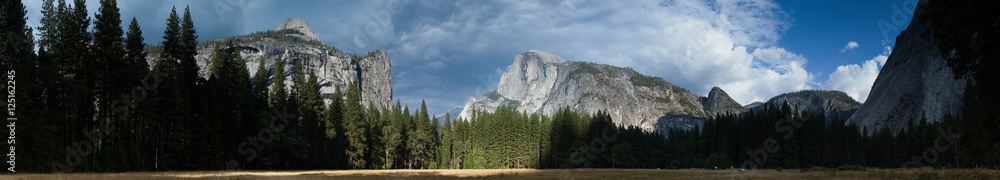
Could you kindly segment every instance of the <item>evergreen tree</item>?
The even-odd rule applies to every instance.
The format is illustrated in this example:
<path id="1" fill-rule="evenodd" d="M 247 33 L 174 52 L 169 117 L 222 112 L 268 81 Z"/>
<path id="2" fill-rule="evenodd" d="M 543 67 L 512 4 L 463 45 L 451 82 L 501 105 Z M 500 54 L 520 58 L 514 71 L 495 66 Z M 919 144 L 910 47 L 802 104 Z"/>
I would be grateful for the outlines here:
<path id="1" fill-rule="evenodd" d="M 105 121 L 112 125 L 117 133 L 108 133 L 109 137 L 105 140 L 107 148 L 103 148 L 97 157 L 108 156 L 112 153 L 120 154 L 127 145 L 120 141 L 119 136 L 132 136 L 126 130 L 121 128 L 127 127 L 126 120 L 121 118 L 126 112 L 114 112 L 115 104 L 121 105 L 120 102 L 112 104 L 112 101 L 120 100 L 121 95 L 127 92 L 127 88 L 133 86 L 122 70 L 128 68 L 125 58 L 126 53 L 122 37 L 124 33 L 121 27 L 121 20 L 115 0 L 101 0 L 99 10 L 95 15 L 94 28 L 94 59 L 91 65 L 99 68 L 90 70 L 94 81 L 94 86 L 99 106 L 99 121 Z M 96 168 L 103 171 L 118 169 L 125 165 L 120 162 L 99 161 Z M 117 156 L 113 158 L 132 158 L 130 157 Z"/>
<path id="2" fill-rule="evenodd" d="M 254 76 L 253 85 L 253 94 L 255 98 L 260 100 L 267 101 L 268 93 L 268 83 L 267 81 L 268 69 L 265 69 L 266 59 L 262 59 L 257 63 L 258 65 Z"/>
<path id="3" fill-rule="evenodd" d="M 385 165 L 384 158 L 380 152 L 384 152 L 386 148 L 380 145 L 383 141 L 382 132 L 382 128 L 385 124 L 381 116 L 379 111 L 371 101 L 368 101 L 368 108 L 365 115 L 366 140 L 367 148 L 365 156 L 365 160 L 368 164 L 368 168 L 372 169 L 384 167 Z"/>
<path id="4" fill-rule="evenodd" d="M 125 48 L 127 53 L 126 60 L 126 76 L 130 77 L 129 84 L 138 84 L 142 76 L 145 76 L 149 69 L 149 65 L 146 60 L 146 53 L 144 49 L 146 45 L 143 38 L 141 29 L 134 16 L 130 23 L 125 41 Z"/>
<path id="5" fill-rule="evenodd" d="M 441 145 L 437 155 L 438 155 L 440 164 L 440 168 L 445 169 L 451 169 L 453 166 L 452 157 L 453 159 L 452 149 L 452 145 L 454 140 L 452 137 L 453 131 L 451 123 L 451 119 L 450 115 L 447 111 L 444 118 L 444 123 L 439 130 L 441 134 Z"/>
<path id="6" fill-rule="evenodd" d="M 209 59 L 210 66 L 209 71 L 209 79 L 220 79 L 227 72 L 224 72 L 224 68 L 223 66 L 227 63 L 223 62 L 223 53 L 221 52 L 218 44 L 213 45 L 212 53 Z"/>
<path id="7" fill-rule="evenodd" d="M 332 100 L 326 109 L 326 115 L 327 119 L 325 124 L 326 130 L 326 137 L 332 139 L 337 137 L 339 131 L 337 127 L 339 127 L 341 123 L 342 115 L 342 108 L 343 100 L 341 92 L 339 87 L 335 85 L 335 91 L 332 96 Z"/>
<path id="8" fill-rule="evenodd" d="M 349 164 L 353 168 L 365 168 L 367 164 L 363 158 L 366 152 L 367 146 L 365 143 L 365 136 L 366 132 L 364 121 L 364 110 L 360 103 L 360 92 L 357 86 L 353 81 L 348 85 L 347 96 L 343 111 L 343 119 L 344 135 L 349 143 L 346 152 Z"/>
<path id="9" fill-rule="evenodd" d="M 52 48 L 51 45 L 55 44 L 56 38 L 59 33 L 60 21 L 59 16 L 61 12 L 59 11 L 59 7 L 54 5 L 54 0 L 42 0 L 41 11 L 42 17 L 40 20 L 40 26 L 36 28 L 39 34 L 39 48 L 43 47 Z M 17 21 L 8 21 L 12 24 Z M 15 17 L 13 16 L 5 16 L 8 17 Z M 60 2 L 60 6 L 61 4 L 64 2 Z"/>
<path id="10" fill-rule="evenodd" d="M 433 146 L 430 131 L 430 127 L 428 114 L 426 112 L 426 104 L 422 101 L 421 109 L 414 113 L 415 117 L 413 121 L 409 121 L 411 125 L 412 129 L 408 130 L 409 134 L 408 144 L 409 148 L 406 148 L 410 151 L 409 162 L 409 168 L 424 168 L 429 161 L 433 160 Z"/>
<path id="11" fill-rule="evenodd" d="M 313 71 L 309 71 L 308 79 L 303 87 L 303 91 L 299 109 L 300 125 L 303 131 L 303 135 L 309 148 L 309 155 L 313 168 L 320 168 L 327 167 L 326 161 L 320 157 L 328 158 L 327 154 L 323 152 L 323 147 L 330 143 L 325 137 L 325 132 L 323 128 L 325 125 L 321 119 L 319 114 L 325 110 L 325 108 L 321 99 L 319 89 L 318 78 Z"/>
<path id="12" fill-rule="evenodd" d="M 180 54 L 181 47 L 183 43 L 181 39 L 181 33 L 180 20 L 176 12 L 176 7 L 172 7 L 170 15 L 168 16 L 166 30 L 165 28 L 163 38 L 165 40 L 161 43 L 162 49 L 161 58 L 167 59 L 173 61 L 182 57 Z"/>
<path id="13" fill-rule="evenodd" d="M 92 129 L 96 127 L 95 114 L 96 114 L 95 101 L 97 101 L 96 95 L 100 94 L 97 78 L 99 73 L 96 70 L 107 67 L 99 67 L 93 57 L 90 42 L 92 42 L 91 35 L 88 31 L 91 24 L 91 20 L 88 15 L 85 1 L 81 0 L 74 0 L 72 8 L 68 7 L 66 3 L 60 2 L 60 23 L 62 27 L 58 28 L 61 33 L 56 37 L 61 38 L 58 42 L 57 55 L 68 77 L 72 77 L 68 84 L 74 88 L 69 89 L 76 101 L 70 101 L 76 109 L 69 112 L 75 112 L 76 114 L 68 117 L 75 117 L 71 126 L 68 130 L 69 136 L 69 142 L 76 142 L 86 137 L 78 134 L 79 130 Z M 81 165 L 83 169 L 91 169 L 93 161 L 89 159 Z M 90 156 L 88 157 L 94 158 L 97 156 Z"/>
<path id="14" fill-rule="evenodd" d="M 287 100 L 288 98 L 285 89 L 286 88 L 284 80 L 285 80 L 284 71 L 284 62 L 279 54 L 275 62 L 275 67 L 274 74 L 272 80 L 271 90 L 268 103 L 271 108 L 279 109 L 284 109 L 285 105 L 287 105 Z"/>
<path id="15" fill-rule="evenodd" d="M 330 140 L 331 144 L 326 148 L 324 149 L 324 153 L 332 156 L 332 164 L 333 168 L 343 168 L 346 162 L 345 155 L 347 145 L 347 141 L 344 135 L 343 121 L 343 108 L 344 100 L 340 88 L 336 86 L 330 102 L 324 113 L 325 117 L 324 119 L 325 137 Z"/>
<path id="16" fill-rule="evenodd" d="M 130 84 L 123 84 L 128 81 L 122 71 L 112 71 L 126 68 L 125 55 L 122 37 L 124 33 L 121 27 L 121 23 L 119 11 L 115 0 L 101 0 L 98 14 L 95 14 L 94 29 L 94 44 L 95 58 L 94 67 L 103 67 L 94 70 L 98 89 L 101 93 L 98 98 L 101 103 L 102 114 L 102 118 L 109 118 L 113 116 L 109 110 L 111 106 L 110 100 L 118 98 L 117 96 L 124 93 L 126 88 L 133 86 Z"/>
<path id="17" fill-rule="evenodd" d="M 190 8 L 186 7 L 184 11 L 183 18 L 180 23 L 179 30 L 180 34 L 178 38 L 179 43 L 176 50 L 180 54 L 174 58 L 179 58 L 180 71 L 182 74 L 182 82 L 187 83 L 187 87 L 193 88 L 199 77 L 198 74 L 198 66 L 195 60 L 195 56 L 197 55 L 196 47 L 198 43 L 197 39 L 198 36 L 193 24 L 193 21 L 190 14 Z M 189 88 L 188 90 L 194 90 Z"/>
<path id="18" fill-rule="evenodd" d="M 384 124 L 382 124 L 381 133 L 382 138 L 380 144 L 383 148 L 384 146 L 382 154 L 384 164 L 382 168 L 385 169 L 395 168 L 399 165 L 396 162 L 399 157 L 397 152 L 403 141 L 401 132 L 403 131 L 400 118 L 398 103 L 397 106 L 391 110 L 385 109 L 383 114 L 388 114 L 381 117 L 384 119 Z"/>

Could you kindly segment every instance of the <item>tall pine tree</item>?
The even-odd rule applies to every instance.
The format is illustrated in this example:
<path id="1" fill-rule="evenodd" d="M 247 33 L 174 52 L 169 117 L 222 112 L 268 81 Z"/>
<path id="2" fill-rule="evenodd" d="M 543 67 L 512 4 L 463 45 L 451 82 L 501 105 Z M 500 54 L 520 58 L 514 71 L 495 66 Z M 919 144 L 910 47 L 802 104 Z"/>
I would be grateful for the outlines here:
<path id="1" fill-rule="evenodd" d="M 346 150 L 346 152 L 349 164 L 352 168 L 362 168 L 366 167 L 366 163 L 364 159 L 365 151 L 368 147 L 365 143 L 365 137 L 366 131 L 364 121 L 364 109 L 360 103 L 360 92 L 357 86 L 354 82 L 348 84 L 347 97 L 343 111 L 343 119 L 344 135 L 348 141 L 349 144 Z"/>
<path id="2" fill-rule="evenodd" d="M 280 54 L 275 61 L 275 67 L 274 74 L 272 80 L 272 84 L 268 102 L 269 106 L 276 109 L 283 110 L 287 104 L 287 100 L 288 98 L 286 92 L 284 69 L 284 62 Z"/>

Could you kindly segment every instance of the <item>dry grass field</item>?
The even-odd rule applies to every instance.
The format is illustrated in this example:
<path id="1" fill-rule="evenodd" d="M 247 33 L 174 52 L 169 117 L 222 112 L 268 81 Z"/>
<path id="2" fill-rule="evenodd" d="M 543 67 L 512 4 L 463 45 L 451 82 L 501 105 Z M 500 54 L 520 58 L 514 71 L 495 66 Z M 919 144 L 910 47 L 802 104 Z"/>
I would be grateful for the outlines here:
<path id="1" fill-rule="evenodd" d="M 802 172 L 798 170 L 749 170 L 745 171 L 692 169 L 678 170 L 632 169 L 569 169 L 547 170 L 525 169 L 475 169 L 471 170 L 333 170 L 293 171 L 200 171 L 178 172 L 139 172 L 117 173 L 82 173 L 60 174 L 33 174 L 1 175 L 0 179 L 183 179 L 808 179 L 812 180 L 821 179 L 1000 179 L 1000 175 L 997 171 L 987 170 L 948 169 L 944 170 L 922 169 L 887 169 L 860 171 L 824 171 Z"/>

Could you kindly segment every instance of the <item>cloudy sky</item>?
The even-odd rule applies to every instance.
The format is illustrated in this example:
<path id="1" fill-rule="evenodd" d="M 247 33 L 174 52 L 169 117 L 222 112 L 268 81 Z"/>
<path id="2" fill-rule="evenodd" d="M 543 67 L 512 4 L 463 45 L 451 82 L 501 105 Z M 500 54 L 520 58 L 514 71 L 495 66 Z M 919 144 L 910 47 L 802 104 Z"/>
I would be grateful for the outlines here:
<path id="1" fill-rule="evenodd" d="M 171 6 L 190 7 L 201 41 L 271 29 L 290 17 L 304 18 L 327 45 L 358 54 L 379 49 L 387 50 L 392 60 L 394 98 L 413 107 L 425 99 L 432 114 L 440 114 L 464 105 L 466 98 L 477 97 L 496 88 L 501 75 L 513 61 L 515 55 L 532 49 L 546 51 L 570 61 L 585 61 L 633 68 L 643 74 L 661 77 L 704 97 L 713 86 L 719 86 L 741 104 L 763 101 L 778 94 L 806 89 L 841 90 L 860 101 L 864 100 L 895 42 L 895 38 L 909 23 L 916 0 L 780 1 L 754 0 L 720 0 L 610 1 L 584 0 L 458 1 L 444 0 L 422 1 L 392 0 L 358 1 L 260 1 L 252 0 L 186 1 L 146 1 L 120 0 L 118 4 L 125 23 L 137 18 L 148 44 L 159 44 Z M 40 0 L 26 0 L 30 26 L 38 27 Z M 91 0 L 86 3 L 92 16 L 98 9 L 98 0 Z"/>

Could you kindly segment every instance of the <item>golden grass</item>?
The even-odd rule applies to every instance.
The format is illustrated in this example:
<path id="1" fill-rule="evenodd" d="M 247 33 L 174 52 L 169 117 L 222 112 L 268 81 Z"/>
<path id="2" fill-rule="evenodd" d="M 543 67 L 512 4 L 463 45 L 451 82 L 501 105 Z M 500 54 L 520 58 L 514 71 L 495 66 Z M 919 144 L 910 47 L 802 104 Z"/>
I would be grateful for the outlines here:
<path id="1" fill-rule="evenodd" d="M 872 169 L 865 171 L 821 171 L 801 172 L 794 170 L 777 171 L 773 170 L 750 170 L 746 171 L 690 169 L 680 170 L 632 169 L 562 169 L 548 170 L 526 169 L 466 169 L 464 170 L 321 170 L 299 171 L 206 171 L 99 173 L 43 174 L 20 174 L 0 176 L 0 179 L 808 179 L 812 180 L 819 179 L 1000 179 L 1000 173 L 994 170 L 954 169 L 937 170 L 929 169 Z"/>

